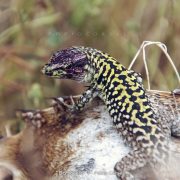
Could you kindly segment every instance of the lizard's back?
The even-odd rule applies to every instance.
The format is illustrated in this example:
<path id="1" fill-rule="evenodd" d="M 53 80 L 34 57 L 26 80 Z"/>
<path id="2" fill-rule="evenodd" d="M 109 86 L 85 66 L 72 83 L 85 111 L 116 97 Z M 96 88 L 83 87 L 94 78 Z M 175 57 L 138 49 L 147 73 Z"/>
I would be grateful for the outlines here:
<path id="1" fill-rule="evenodd" d="M 107 106 L 110 114 L 113 119 L 113 122 L 116 126 L 128 144 L 129 144 L 135 149 L 144 149 L 149 156 L 155 156 L 154 159 L 162 158 L 167 157 L 168 147 L 167 148 L 168 141 L 161 129 L 157 121 L 157 118 L 152 108 L 144 89 L 142 83 L 138 82 L 137 78 L 132 71 L 128 71 L 124 66 L 120 64 L 113 58 L 107 54 L 98 51 L 91 54 L 92 63 L 97 67 L 98 71 L 97 70 L 93 81 L 97 82 L 97 86 L 98 90 L 103 93 L 101 95 Z"/>

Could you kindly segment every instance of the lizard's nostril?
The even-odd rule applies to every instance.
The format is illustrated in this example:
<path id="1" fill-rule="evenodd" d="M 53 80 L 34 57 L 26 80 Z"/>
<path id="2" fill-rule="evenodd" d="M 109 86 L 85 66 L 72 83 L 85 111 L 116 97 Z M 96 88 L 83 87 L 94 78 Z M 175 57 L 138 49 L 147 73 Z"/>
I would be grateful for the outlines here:
<path id="1" fill-rule="evenodd" d="M 45 71 L 45 73 L 44 74 L 48 76 L 52 76 L 53 74 L 53 72 L 51 71 Z"/>
<path id="2" fill-rule="evenodd" d="M 41 70 L 42 73 L 46 75 L 50 75 L 48 76 L 52 75 L 52 70 L 49 66 L 45 65 Z"/>

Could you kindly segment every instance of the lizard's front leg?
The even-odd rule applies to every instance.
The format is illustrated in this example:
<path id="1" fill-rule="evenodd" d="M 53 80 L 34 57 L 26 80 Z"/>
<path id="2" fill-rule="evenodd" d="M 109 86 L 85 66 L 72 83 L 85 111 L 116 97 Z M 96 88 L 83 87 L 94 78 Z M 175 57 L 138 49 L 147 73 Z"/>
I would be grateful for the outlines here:
<path id="1" fill-rule="evenodd" d="M 71 110 L 75 111 L 79 111 L 83 110 L 83 109 L 86 105 L 87 104 L 97 96 L 99 95 L 99 91 L 97 90 L 95 85 L 91 85 L 80 97 L 74 105 L 73 104 L 73 109 Z"/>
<path id="2" fill-rule="evenodd" d="M 83 110 L 83 109 L 86 105 L 87 104 L 93 99 L 97 96 L 99 95 L 99 91 L 97 90 L 95 85 L 91 85 L 82 95 L 81 94 L 79 98 L 75 103 L 73 100 L 71 101 L 72 103 L 71 105 L 64 103 L 65 102 L 61 100 L 64 98 L 59 98 L 58 101 L 59 102 L 65 106 L 66 108 L 67 106 L 67 109 L 73 112 L 79 111 Z"/>

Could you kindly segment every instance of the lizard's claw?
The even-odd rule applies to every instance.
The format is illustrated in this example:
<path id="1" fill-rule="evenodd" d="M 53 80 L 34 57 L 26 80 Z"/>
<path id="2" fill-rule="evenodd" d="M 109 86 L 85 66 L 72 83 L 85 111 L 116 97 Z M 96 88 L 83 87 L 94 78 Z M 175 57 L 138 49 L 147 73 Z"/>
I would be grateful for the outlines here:
<path id="1" fill-rule="evenodd" d="M 75 103 L 71 95 L 69 98 L 71 102 L 71 104 L 66 103 L 63 98 L 60 97 L 60 98 L 57 99 L 70 111 L 73 112 L 75 109 Z"/>
<path id="2" fill-rule="evenodd" d="M 75 102 L 72 95 L 71 97 L 70 95 L 70 99 L 73 106 L 75 106 Z"/>
<path id="3" fill-rule="evenodd" d="M 68 97 L 61 97 L 55 98 L 55 97 L 50 99 L 54 100 L 53 101 L 53 105 L 56 106 L 62 106 L 69 111 L 73 112 L 75 109 L 75 103 L 72 96 Z M 69 100 L 70 98 L 71 104 L 66 103 L 65 99 L 66 101 L 68 98 Z"/>

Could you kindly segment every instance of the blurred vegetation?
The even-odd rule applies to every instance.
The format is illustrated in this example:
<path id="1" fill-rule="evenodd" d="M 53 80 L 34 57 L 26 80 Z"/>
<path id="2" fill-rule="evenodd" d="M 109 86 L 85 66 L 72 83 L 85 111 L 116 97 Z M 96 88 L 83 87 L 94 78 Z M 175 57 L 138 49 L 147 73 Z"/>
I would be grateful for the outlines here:
<path id="1" fill-rule="evenodd" d="M 180 55 L 180 18 L 179 14 L 180 10 L 180 1 L 176 0 L 165 0 L 161 1 L 153 0 L 127 0 L 60 0 L 0 0 L 0 122 L 15 119 L 15 109 L 22 108 L 41 108 L 47 106 L 46 97 L 74 94 L 80 93 L 85 87 L 72 81 L 61 81 L 48 78 L 43 76 L 40 71 L 41 67 L 48 59 L 53 51 L 74 45 L 79 45 L 90 46 L 107 52 L 121 61 L 127 67 L 134 56 L 142 41 L 147 40 L 161 41 L 166 44 L 169 52 L 178 70 L 180 69 L 180 63 L 179 59 Z M 179 86 L 175 75 L 171 67 L 162 52 L 155 46 L 148 48 L 148 64 L 150 71 L 151 84 L 153 89 L 171 90 Z M 133 68 L 143 74 L 145 74 L 141 56 Z"/>

